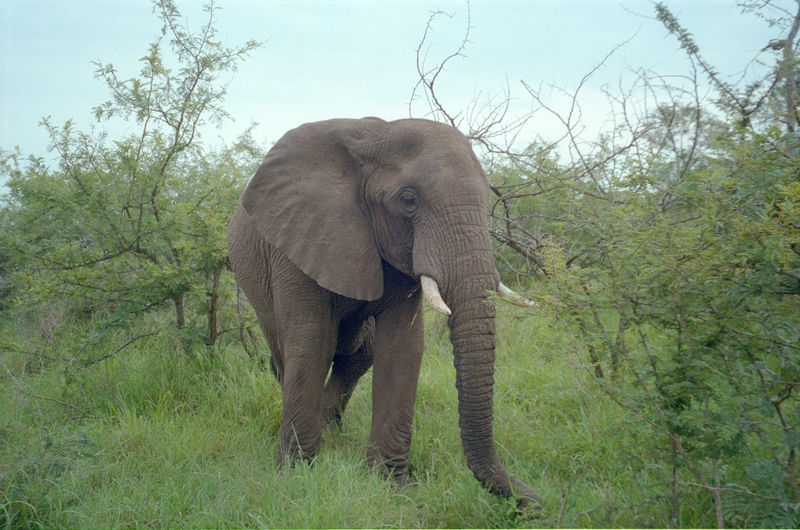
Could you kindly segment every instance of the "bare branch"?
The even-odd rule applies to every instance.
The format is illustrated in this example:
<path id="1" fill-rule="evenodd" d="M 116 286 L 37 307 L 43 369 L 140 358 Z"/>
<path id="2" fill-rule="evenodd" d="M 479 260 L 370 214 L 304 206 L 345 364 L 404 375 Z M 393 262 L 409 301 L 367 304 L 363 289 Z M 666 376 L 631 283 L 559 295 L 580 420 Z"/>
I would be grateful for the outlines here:
<path id="1" fill-rule="evenodd" d="M 85 368 L 92 365 L 106 360 L 112 357 L 134 342 L 143 338 L 157 335 L 160 331 L 151 332 L 138 335 L 132 338 L 127 341 L 122 345 L 112 352 L 99 358 L 88 361 L 83 364 L 81 368 Z"/>

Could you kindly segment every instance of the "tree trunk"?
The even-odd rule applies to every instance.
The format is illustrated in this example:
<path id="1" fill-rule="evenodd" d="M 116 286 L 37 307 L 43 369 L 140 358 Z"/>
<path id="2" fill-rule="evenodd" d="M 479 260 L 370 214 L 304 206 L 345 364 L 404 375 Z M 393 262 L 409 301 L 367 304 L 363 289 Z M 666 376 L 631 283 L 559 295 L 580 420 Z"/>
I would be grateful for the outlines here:
<path id="1" fill-rule="evenodd" d="M 209 346 L 213 348 L 215 345 L 219 335 L 217 318 L 218 312 L 219 284 L 224 260 L 218 260 L 214 268 L 212 275 L 212 285 L 211 290 L 207 294 L 207 300 L 206 305 L 208 323 L 207 326 L 207 337 Z"/>
<path id="2" fill-rule="evenodd" d="M 190 347 L 183 336 L 182 333 L 185 327 L 185 307 L 184 303 L 185 299 L 185 293 L 181 293 L 174 297 L 173 300 L 175 306 L 176 322 L 176 327 L 178 331 L 180 344 L 184 352 L 187 356 L 192 357 L 192 352 Z"/>

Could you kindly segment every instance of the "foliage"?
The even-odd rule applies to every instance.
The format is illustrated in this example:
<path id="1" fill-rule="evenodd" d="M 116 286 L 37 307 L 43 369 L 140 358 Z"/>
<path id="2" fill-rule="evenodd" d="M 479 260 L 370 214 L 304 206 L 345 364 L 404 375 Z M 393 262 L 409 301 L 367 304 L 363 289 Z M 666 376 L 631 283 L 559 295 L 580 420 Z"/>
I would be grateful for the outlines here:
<path id="1" fill-rule="evenodd" d="M 632 427 L 647 431 L 652 459 L 671 465 L 672 473 L 656 495 L 671 507 L 671 525 L 685 525 L 686 494 L 695 491 L 708 493 L 717 525 L 796 527 L 800 519 L 800 490 L 797 459 L 800 425 L 797 388 L 800 383 L 800 232 L 797 139 L 793 133 L 796 111 L 782 86 L 789 81 L 784 57 L 767 80 L 741 89 L 719 81 L 719 74 L 701 58 L 691 36 L 663 4 L 656 5 L 658 17 L 677 38 L 697 67 L 684 86 L 670 85 L 660 78 L 642 75 L 628 92 L 613 98 L 621 125 L 589 147 L 570 143 L 571 159 L 564 163 L 553 155 L 553 145 L 531 145 L 526 152 L 494 158 L 490 176 L 497 199 L 492 212 L 494 233 L 507 274 L 537 278 L 540 305 L 575 324 L 575 351 L 582 352 L 599 388 L 627 414 Z M 700 97 L 698 73 L 705 74 L 718 91 L 712 103 Z M 630 118 L 648 101 L 655 102 L 638 121 Z"/>
<path id="2" fill-rule="evenodd" d="M 213 344 L 217 336 L 216 307 L 221 270 L 225 262 L 225 232 L 229 215 L 242 188 L 263 155 L 247 130 L 233 146 L 205 150 L 199 142 L 201 129 L 207 121 L 216 122 L 228 117 L 221 105 L 227 86 L 216 81 L 223 74 L 235 71 L 239 62 L 259 44 L 251 41 L 238 48 L 227 48 L 215 39 L 213 4 L 206 7 L 209 22 L 194 35 L 179 24 L 179 14 L 171 0 L 155 2 L 176 66 L 168 69 L 159 38 L 141 60 L 143 66 L 139 77 L 120 81 L 113 66 L 97 63 L 96 75 L 111 90 L 112 100 L 94 109 L 98 121 L 119 117 L 134 122 L 139 129 L 118 139 L 104 131 L 77 132 L 70 120 L 61 127 L 43 119 L 58 166 L 51 169 L 42 158 L 22 159 L 20 152 L 2 153 L 0 169 L 8 178 L 9 192 L 2 219 L 12 272 L 21 302 L 36 305 L 54 299 L 79 301 L 82 312 L 106 312 L 102 328 L 128 323 L 130 316 L 172 303 L 179 335 L 190 337 L 185 308 L 188 296 L 206 307 L 207 324 L 195 333 Z"/>

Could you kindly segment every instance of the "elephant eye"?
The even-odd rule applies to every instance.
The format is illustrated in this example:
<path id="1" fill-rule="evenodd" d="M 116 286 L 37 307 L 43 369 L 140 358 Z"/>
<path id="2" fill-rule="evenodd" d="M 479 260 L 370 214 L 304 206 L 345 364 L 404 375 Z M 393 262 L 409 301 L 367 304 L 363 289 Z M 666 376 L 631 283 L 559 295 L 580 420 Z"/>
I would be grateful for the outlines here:
<path id="1" fill-rule="evenodd" d="M 417 207 L 417 203 L 415 195 L 411 193 L 407 192 L 400 195 L 399 200 L 402 205 L 404 210 L 408 213 L 412 213 L 416 211 Z"/>

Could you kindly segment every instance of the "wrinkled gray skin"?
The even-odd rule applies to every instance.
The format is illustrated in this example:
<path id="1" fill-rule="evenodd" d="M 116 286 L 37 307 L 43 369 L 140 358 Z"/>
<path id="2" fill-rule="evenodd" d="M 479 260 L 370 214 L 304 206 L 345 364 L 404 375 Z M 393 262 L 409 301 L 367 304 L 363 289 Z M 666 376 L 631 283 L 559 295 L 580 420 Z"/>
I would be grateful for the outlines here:
<path id="1" fill-rule="evenodd" d="M 312 459 L 319 449 L 323 422 L 337 423 L 361 375 L 373 367 L 373 405 L 368 462 L 382 466 L 400 483 L 407 477 L 415 396 L 424 342 L 420 275 L 433 277 L 452 313 L 449 319 L 457 378 L 461 439 L 467 462 L 477 479 L 493 493 L 517 497 L 521 508 L 539 505 L 539 496 L 526 484 L 507 472 L 496 454 L 492 429 L 495 314 L 486 292 L 498 290 L 499 276 L 494 265 L 487 223 L 488 182 L 466 138 L 454 128 L 426 120 L 383 121 L 372 117 L 359 120 L 340 119 L 302 125 L 286 134 L 273 146 L 241 197 L 228 228 L 229 259 L 239 285 L 254 308 L 271 350 L 273 368 L 282 386 L 283 399 L 279 459 Z"/>

